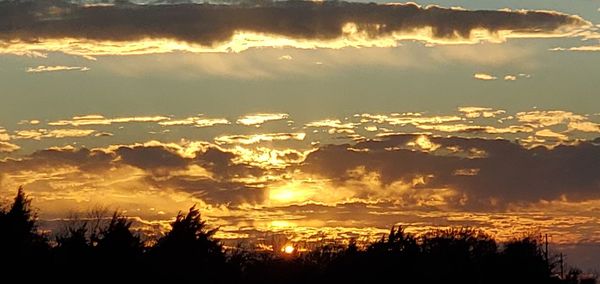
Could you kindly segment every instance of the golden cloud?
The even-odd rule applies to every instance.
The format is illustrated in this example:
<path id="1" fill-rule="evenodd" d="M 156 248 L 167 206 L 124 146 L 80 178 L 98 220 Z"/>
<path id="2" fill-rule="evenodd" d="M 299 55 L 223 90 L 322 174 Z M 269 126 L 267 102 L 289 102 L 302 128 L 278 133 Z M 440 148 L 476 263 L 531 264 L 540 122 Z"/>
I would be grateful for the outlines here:
<path id="1" fill-rule="evenodd" d="M 70 120 L 62 120 L 50 122 L 49 121 L 48 125 L 55 126 L 64 126 L 68 125 L 73 126 L 103 125 L 110 125 L 116 123 L 144 122 L 157 122 L 166 121 L 171 118 L 164 116 L 145 116 L 127 117 L 107 118 L 101 115 L 86 115 L 84 116 L 78 116 L 74 117 Z"/>
<path id="2" fill-rule="evenodd" d="M 0 153 L 10 153 L 16 151 L 20 149 L 20 146 L 8 142 L 4 142 L 0 141 Z"/>
<path id="3" fill-rule="evenodd" d="M 17 131 L 13 138 L 18 139 L 28 139 L 39 140 L 43 138 L 57 138 L 80 137 L 85 137 L 95 133 L 95 130 L 87 129 L 54 129 L 50 130 L 46 129 L 36 129 L 34 130 L 23 130 Z"/>
<path id="4" fill-rule="evenodd" d="M 472 76 L 476 79 L 486 81 L 496 80 L 497 78 L 498 77 L 489 74 L 483 73 L 476 73 Z"/>
<path id="5" fill-rule="evenodd" d="M 221 125 L 230 124 L 229 120 L 222 118 L 207 118 L 201 117 L 195 116 L 197 117 L 190 117 L 180 120 L 159 121 L 159 125 L 166 126 L 174 126 L 189 125 L 197 127 L 208 127 L 216 125 Z"/>
<path id="6" fill-rule="evenodd" d="M 282 141 L 289 140 L 297 140 L 302 141 L 306 137 L 306 133 L 268 133 L 266 134 L 238 135 L 228 135 L 220 136 L 215 138 L 215 142 L 218 144 L 241 144 L 246 145 L 259 143 L 264 142 Z"/>
<path id="7" fill-rule="evenodd" d="M 466 116 L 464 117 L 471 118 L 480 118 L 478 117 L 489 118 L 495 117 L 498 115 L 506 113 L 506 111 L 502 110 L 495 110 L 491 108 L 483 107 L 459 107 L 458 110 Z"/>
<path id="8" fill-rule="evenodd" d="M 266 122 L 286 119 L 290 116 L 289 115 L 285 113 L 259 113 L 255 114 L 251 114 L 240 117 L 236 122 L 238 124 L 249 126 L 257 126 L 257 127 Z"/>
<path id="9" fill-rule="evenodd" d="M 78 71 L 83 72 L 88 71 L 91 69 L 87 67 L 71 66 L 64 66 L 60 65 L 56 66 L 47 66 L 41 65 L 36 67 L 31 67 L 26 70 L 27 73 L 43 73 L 47 72 L 68 71 Z"/>

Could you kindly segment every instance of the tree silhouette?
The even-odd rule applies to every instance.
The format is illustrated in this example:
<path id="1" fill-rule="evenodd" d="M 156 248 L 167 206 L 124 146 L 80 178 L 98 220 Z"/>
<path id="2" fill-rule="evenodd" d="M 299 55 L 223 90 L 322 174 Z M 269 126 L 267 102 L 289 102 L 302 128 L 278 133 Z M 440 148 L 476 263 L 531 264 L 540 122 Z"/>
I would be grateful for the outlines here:
<path id="1" fill-rule="evenodd" d="M 31 209 L 31 201 L 25 194 L 22 187 L 19 187 L 18 191 L 11 206 L 7 209 L 0 210 L 0 255 L 7 265 L 16 266 L 21 264 L 32 265 L 36 265 L 46 260 L 48 253 L 49 246 L 46 237 L 38 231 L 37 216 Z"/>
<path id="2" fill-rule="evenodd" d="M 546 283 L 550 281 L 551 272 L 551 268 L 545 258 L 542 246 L 541 236 L 530 235 L 521 239 L 513 240 L 505 244 L 504 248 L 501 254 L 501 265 L 511 273 L 500 276 L 511 283 Z"/>
<path id="3" fill-rule="evenodd" d="M 108 277 L 123 273 L 110 269 L 114 267 L 128 267 L 129 274 L 140 268 L 143 246 L 139 236 L 131 232 L 132 223 L 128 218 L 117 212 L 113 213 L 112 217 L 109 221 L 105 220 L 105 210 L 100 210 L 96 208 L 89 212 L 86 219 L 82 220 L 77 216 L 72 216 L 56 239 L 57 246 L 53 249 L 54 255 L 54 262 L 57 267 L 57 274 L 61 273 L 73 276 L 82 276 L 98 270 L 104 271 L 102 279 L 108 280 Z"/>
<path id="4" fill-rule="evenodd" d="M 471 228 L 451 228 L 451 229 L 431 231 L 422 236 L 422 250 L 428 266 L 437 273 L 424 274 L 426 279 L 431 283 L 436 283 L 440 281 L 453 281 L 457 283 L 485 283 L 491 280 L 484 278 L 491 274 L 494 269 L 494 258 L 497 251 L 497 245 L 494 239 L 483 231 Z"/>
<path id="5" fill-rule="evenodd" d="M 152 257 L 152 263 L 172 279 L 185 280 L 193 277 L 184 273 L 175 273 L 179 271 L 193 270 L 201 274 L 205 281 L 213 283 L 222 281 L 220 273 L 225 271 L 225 257 L 222 246 L 218 241 L 212 238 L 218 229 L 208 229 L 205 221 L 201 220 L 201 216 L 199 210 L 192 206 L 186 214 L 179 212 L 174 222 L 170 223 L 172 228 L 166 235 L 159 239 L 157 243 L 151 251 Z"/>
<path id="6" fill-rule="evenodd" d="M 115 211 L 107 227 L 101 231 L 101 236 L 96 247 L 101 258 L 108 259 L 113 259 L 116 261 L 124 263 L 129 263 L 134 261 L 139 258 L 142 251 L 143 246 L 139 236 L 132 233 L 130 229 L 132 222 L 128 220 L 128 218 L 116 212 Z"/>
<path id="7" fill-rule="evenodd" d="M 493 237 L 480 230 L 469 228 L 452 228 L 444 230 L 434 230 L 417 236 L 406 232 L 404 227 L 394 227 L 379 240 L 360 247 L 354 240 L 345 245 L 338 242 L 323 243 L 309 250 L 286 255 L 276 252 L 249 250 L 241 246 L 226 250 L 215 237 L 216 229 L 210 229 L 194 206 L 186 214 L 178 213 L 169 231 L 150 246 L 145 247 L 140 236 L 132 231 L 133 220 L 117 212 L 108 217 L 106 209 L 94 209 L 84 218 L 72 217 L 66 221 L 63 229 L 56 237 L 52 248 L 45 236 L 39 232 L 36 213 L 31 209 L 31 201 L 20 187 L 12 204 L 0 209 L 0 271 L 11 277 L 17 276 L 24 280 L 81 281 L 94 274 L 94 281 L 146 281 L 220 283 L 269 284 L 340 283 L 370 283 L 380 279 L 403 283 L 519 284 L 594 283 L 595 278 L 582 275 L 580 270 L 572 269 L 564 280 L 552 276 L 552 268 L 542 248 L 540 236 L 530 235 L 505 243 L 500 249 Z M 291 240 L 285 235 L 286 244 Z"/>
<path id="8" fill-rule="evenodd" d="M 54 270 L 52 270 L 54 277 L 72 280 L 79 279 L 89 273 L 91 270 L 96 268 L 96 263 L 93 248 L 89 236 L 89 220 L 81 220 L 75 216 L 71 216 L 67 222 L 61 232 L 56 235 L 56 245 L 52 250 Z"/>

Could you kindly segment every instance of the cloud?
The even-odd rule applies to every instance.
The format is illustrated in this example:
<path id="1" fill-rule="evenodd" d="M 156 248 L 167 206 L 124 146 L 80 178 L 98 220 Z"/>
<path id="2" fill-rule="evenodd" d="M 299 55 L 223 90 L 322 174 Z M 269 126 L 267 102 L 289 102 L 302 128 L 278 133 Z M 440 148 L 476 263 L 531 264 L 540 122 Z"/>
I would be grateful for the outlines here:
<path id="1" fill-rule="evenodd" d="M 35 119 L 31 119 L 33 120 L 23 120 L 19 121 L 19 125 L 23 124 L 36 125 L 40 124 L 41 122 L 42 121 Z"/>
<path id="2" fill-rule="evenodd" d="M 306 133 L 269 133 L 267 134 L 238 135 L 230 135 L 220 136 L 215 138 L 215 142 L 218 144 L 242 144 L 246 145 L 259 143 L 264 142 L 282 141 L 289 140 L 304 140 Z"/>
<path id="3" fill-rule="evenodd" d="M 517 125 L 513 125 L 506 127 L 496 127 L 487 125 L 461 124 L 432 125 L 422 124 L 415 127 L 425 130 L 434 130 L 444 132 L 461 133 L 480 133 L 499 134 L 527 132 L 531 132 L 534 130 L 530 127 Z"/>
<path id="4" fill-rule="evenodd" d="M 367 141 L 354 144 L 353 149 L 368 149 L 368 151 L 348 151 L 348 145 L 325 146 L 308 155 L 302 166 L 302 171 L 321 178 L 335 180 L 341 186 L 372 175 L 377 175 L 377 184 L 387 186 L 399 182 L 417 190 L 421 188 L 447 188 L 454 192 L 445 202 L 454 206 L 465 206 L 476 208 L 483 206 L 505 206 L 510 203 L 533 202 L 565 198 L 576 200 L 599 198 L 600 177 L 596 174 L 600 169 L 600 145 L 593 142 L 581 142 L 575 145 L 562 145 L 551 149 L 540 147 L 528 149 L 516 143 L 501 139 L 490 140 L 475 138 L 449 138 L 426 136 L 428 143 L 438 145 L 434 148 L 428 147 L 417 147 L 420 143 L 415 143 L 423 135 L 397 135 L 388 137 L 381 141 Z M 455 175 L 468 169 L 470 175 Z"/>
<path id="5" fill-rule="evenodd" d="M 85 115 L 83 116 L 76 116 L 69 120 L 62 120 L 50 122 L 49 121 L 48 125 L 55 126 L 68 126 L 66 125 L 75 126 L 100 125 L 110 125 L 116 123 L 144 122 L 157 122 L 166 121 L 171 118 L 164 116 L 145 116 L 127 117 L 107 118 L 101 115 Z"/>
<path id="6" fill-rule="evenodd" d="M 184 119 L 173 119 L 169 117 L 160 115 L 150 116 L 140 116 L 118 117 L 110 118 L 97 114 L 91 114 L 87 115 L 76 116 L 71 119 L 67 119 L 49 122 L 48 125 L 53 126 L 74 126 L 107 125 L 126 123 L 139 123 L 156 122 L 162 126 L 184 126 L 207 127 L 218 125 L 225 125 L 230 123 L 226 118 L 208 118 L 201 116 L 188 117 Z"/>
<path id="7" fill-rule="evenodd" d="M 19 150 L 20 148 L 19 146 L 8 142 L 4 142 L 0 141 L 0 153 L 10 153 Z"/>
<path id="8" fill-rule="evenodd" d="M 394 113 L 390 115 L 372 114 L 365 113 L 359 115 L 361 118 L 361 122 L 366 122 L 387 123 L 391 125 L 400 125 L 402 126 L 410 124 L 412 125 L 429 124 L 439 124 L 443 123 L 459 121 L 464 120 L 461 117 L 453 115 L 429 116 L 425 116 L 420 113 Z"/>
<path id="9" fill-rule="evenodd" d="M 358 125 L 355 123 L 343 123 L 338 119 L 323 119 L 325 120 L 321 120 L 312 122 L 305 124 L 306 127 L 317 127 L 317 128 L 321 127 L 337 129 L 343 129 L 350 130 L 356 127 Z"/>
<path id="10" fill-rule="evenodd" d="M 8 141 L 10 140 L 10 136 L 6 131 L 5 129 L 0 127 L 0 142 L 3 141 Z"/>
<path id="11" fill-rule="evenodd" d="M 376 4 L 341 2 L 274 2 L 257 5 L 245 5 L 189 4 L 86 6 L 57 1 L 46 1 L 22 2 L 2 1 L 0 8 L 4 13 L 0 21 L 2 47 L 5 53 L 31 54 L 42 51 L 59 51 L 91 57 L 110 54 L 136 54 L 166 52 L 181 50 L 201 52 L 206 51 L 239 51 L 254 47 L 269 46 L 276 47 L 291 46 L 303 48 L 327 47 L 338 48 L 349 46 L 396 46 L 398 40 L 417 40 L 429 43 L 474 43 L 484 41 L 498 42 L 511 38 L 552 37 L 572 35 L 590 24 L 582 18 L 557 12 L 516 10 L 476 11 L 429 6 L 423 7 L 413 3 L 401 4 Z"/>
<path id="12" fill-rule="evenodd" d="M 568 138 L 569 137 L 565 135 L 560 133 L 555 132 L 549 129 L 544 129 L 536 132 L 535 135 L 540 137 L 556 139 L 557 140 L 567 140 Z"/>
<path id="13" fill-rule="evenodd" d="M 508 74 L 503 77 L 504 81 L 515 81 L 520 78 L 531 78 L 531 74 L 519 73 L 518 75 L 514 75 Z M 475 73 L 474 76 L 475 79 L 486 81 L 497 80 L 498 78 L 496 76 L 484 73 Z"/>
<path id="14" fill-rule="evenodd" d="M 256 240 L 274 231 L 306 241 L 318 241 L 325 237 L 350 239 L 360 236 L 366 238 L 378 236 L 392 225 L 401 224 L 416 232 L 439 227 L 462 225 L 484 228 L 504 239 L 510 239 L 516 231 L 527 231 L 533 226 L 552 233 L 557 242 L 588 240 L 598 241 L 597 219 L 589 210 L 600 206 L 599 191 L 600 141 L 583 141 L 575 145 L 565 145 L 549 149 L 541 147 L 529 149 L 509 140 L 447 137 L 420 135 L 394 135 L 352 144 L 327 145 L 305 152 L 290 149 L 278 150 L 266 147 L 245 148 L 238 145 L 228 149 L 208 142 L 163 143 L 156 141 L 92 149 L 68 147 L 46 149 L 14 158 L 0 159 L 0 186 L 9 189 L 24 185 L 34 199 L 44 226 L 49 219 L 63 217 L 70 211 L 84 211 L 95 205 L 104 204 L 123 210 L 147 227 L 151 224 L 168 223 L 177 211 L 196 203 L 213 225 L 220 226 L 223 237 L 234 242 L 240 239 Z M 152 233 L 161 228 L 146 228 Z"/>
<path id="15" fill-rule="evenodd" d="M 587 46 L 583 46 L 566 48 L 559 47 L 551 49 L 551 51 L 576 51 L 595 52 L 600 51 L 600 45 L 591 45 Z"/>
<path id="16" fill-rule="evenodd" d="M 190 117 L 180 120 L 159 121 L 159 125 L 166 126 L 179 126 L 186 125 L 198 127 L 208 127 L 216 125 L 225 125 L 231 123 L 227 119 L 221 118 L 206 118 L 197 116 L 195 117 Z"/>
<path id="17" fill-rule="evenodd" d="M 25 71 L 28 73 L 43 73 L 48 72 L 67 71 L 78 71 L 83 72 L 88 71 L 91 69 L 87 67 L 67 66 L 49 66 L 39 65 L 41 66 L 34 67 L 30 67 Z"/>
<path id="18" fill-rule="evenodd" d="M 568 123 L 568 129 L 571 130 L 575 130 L 585 132 L 593 132 L 600 133 L 600 124 L 598 123 L 593 122 L 589 121 L 572 121 Z"/>
<path id="19" fill-rule="evenodd" d="M 37 151 L 20 159 L 11 159 L 0 161 L 0 182 L 5 186 L 12 186 L 16 184 L 22 184 L 35 190 L 54 189 L 57 195 L 62 194 L 62 190 L 73 190 L 67 193 L 76 196 L 85 195 L 80 190 L 85 187 L 109 192 L 114 187 L 125 191 L 120 194 L 129 195 L 152 188 L 167 192 L 171 191 L 196 194 L 204 200 L 219 203 L 260 202 L 263 197 L 262 190 L 254 188 L 261 182 L 240 182 L 235 180 L 264 174 L 262 169 L 248 165 L 240 160 L 233 162 L 237 155 L 210 144 L 199 145 L 194 143 L 185 145 L 154 142 L 141 144 L 127 145 L 116 145 L 105 148 L 92 149 L 67 147 Z"/>
<path id="20" fill-rule="evenodd" d="M 504 76 L 504 80 L 507 81 L 516 81 L 516 80 L 524 78 L 527 79 L 531 78 L 531 76 L 530 74 L 521 73 L 514 75 L 508 74 Z"/>
<path id="21" fill-rule="evenodd" d="M 497 78 L 498 77 L 489 74 L 483 73 L 476 73 L 472 76 L 476 79 L 486 81 L 496 80 Z"/>
<path id="22" fill-rule="evenodd" d="M 481 117 L 486 118 L 492 118 L 497 116 L 498 115 L 506 113 L 506 111 L 502 110 L 495 110 L 491 108 L 485 107 L 459 107 L 458 110 L 466 116 L 464 117 L 471 118 L 477 118 Z"/>
<path id="23" fill-rule="evenodd" d="M 286 119 L 290 116 L 289 115 L 285 113 L 256 113 L 258 114 L 254 114 L 246 115 L 244 116 L 239 118 L 236 122 L 238 124 L 249 126 L 257 126 L 257 127 L 266 122 L 270 121 L 274 121 Z"/>
<path id="24" fill-rule="evenodd" d="M 568 111 L 556 110 L 539 111 L 535 111 L 523 112 L 516 113 L 516 117 L 520 122 L 525 123 L 537 128 L 552 126 L 560 124 L 567 122 L 584 122 L 589 120 L 585 116 Z"/>
<path id="25" fill-rule="evenodd" d="M 17 131 L 13 138 L 18 139 L 27 139 L 40 140 L 43 138 L 60 138 L 83 137 L 89 136 L 97 131 L 89 129 L 54 129 L 50 130 L 46 129 L 36 129 L 34 130 L 23 130 Z"/>

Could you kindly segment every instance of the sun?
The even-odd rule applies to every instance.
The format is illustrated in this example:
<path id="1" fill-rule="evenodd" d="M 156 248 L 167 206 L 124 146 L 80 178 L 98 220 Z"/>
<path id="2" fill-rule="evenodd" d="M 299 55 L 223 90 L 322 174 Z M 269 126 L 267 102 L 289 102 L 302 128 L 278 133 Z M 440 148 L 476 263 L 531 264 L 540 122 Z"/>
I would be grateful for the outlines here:
<path id="1" fill-rule="evenodd" d="M 285 253 L 288 254 L 292 254 L 295 250 L 295 248 L 291 245 L 287 245 L 281 250 Z"/>

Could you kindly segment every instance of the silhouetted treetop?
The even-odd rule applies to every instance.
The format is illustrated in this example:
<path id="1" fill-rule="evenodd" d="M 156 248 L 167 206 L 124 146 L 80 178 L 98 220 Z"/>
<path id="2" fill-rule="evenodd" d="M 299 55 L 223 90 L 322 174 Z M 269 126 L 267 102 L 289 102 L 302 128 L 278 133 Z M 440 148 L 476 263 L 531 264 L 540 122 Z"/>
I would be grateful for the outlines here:
<path id="1" fill-rule="evenodd" d="M 3 260 L 10 259 L 9 265 L 15 265 L 20 262 L 27 261 L 31 262 L 32 264 L 45 261 L 48 253 L 49 247 L 46 237 L 38 231 L 37 220 L 37 215 L 31 210 L 31 200 L 26 196 L 22 187 L 19 188 L 12 204 L 8 210 L 4 209 L 0 210 L 0 256 L 2 256 Z"/>

